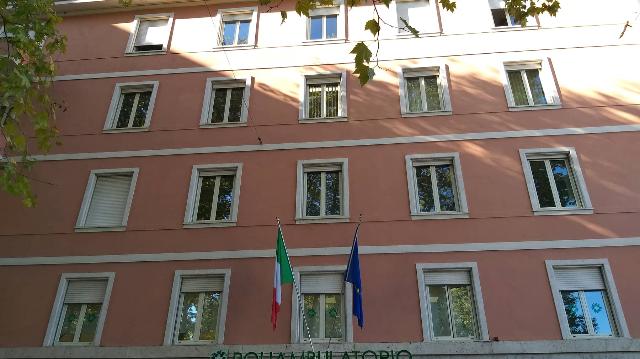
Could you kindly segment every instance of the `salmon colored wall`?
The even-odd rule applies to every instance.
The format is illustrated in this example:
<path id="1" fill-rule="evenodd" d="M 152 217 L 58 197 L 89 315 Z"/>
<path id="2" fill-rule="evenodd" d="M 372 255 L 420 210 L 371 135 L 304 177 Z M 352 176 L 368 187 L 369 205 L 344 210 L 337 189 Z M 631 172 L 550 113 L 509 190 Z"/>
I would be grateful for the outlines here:
<path id="1" fill-rule="evenodd" d="M 287 286 L 283 294 L 284 302 L 277 329 L 274 333 L 269 322 L 272 288 L 272 259 L 260 259 L 184 262 L 72 265 L 0 268 L 0 291 L 11 294 L 0 296 L 0 314 L 5 325 L 0 326 L 0 346 L 41 346 L 61 273 L 112 271 L 116 273 L 101 345 L 106 346 L 139 346 L 162 345 L 174 272 L 180 269 L 231 268 L 231 276 L 224 344 L 290 343 L 291 291 Z M 640 310 L 636 304 L 640 296 L 633 273 L 624 269 L 634 267 L 640 250 L 633 248 L 562 250 L 386 255 L 363 255 L 361 260 L 366 326 L 364 330 L 354 327 L 354 342 L 413 342 L 422 340 L 418 291 L 415 263 L 477 262 L 490 337 L 497 337 L 501 340 L 540 340 L 561 338 L 557 316 L 548 281 L 544 259 L 609 258 L 624 313 L 632 336 L 640 336 Z M 292 257 L 292 266 L 327 265 L 345 265 L 347 256 L 333 257 Z M 370 237 L 363 233 L 360 239 L 362 245 L 368 245 Z M 287 239 L 295 238 L 292 231 L 286 231 Z M 29 319 L 24 319 L 28 307 Z"/>

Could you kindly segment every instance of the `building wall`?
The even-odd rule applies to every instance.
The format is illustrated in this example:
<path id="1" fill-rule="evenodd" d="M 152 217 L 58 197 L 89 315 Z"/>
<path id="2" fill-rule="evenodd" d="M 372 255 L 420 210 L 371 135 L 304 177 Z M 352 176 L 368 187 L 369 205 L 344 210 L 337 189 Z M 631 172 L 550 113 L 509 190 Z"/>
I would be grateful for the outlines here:
<path id="1" fill-rule="evenodd" d="M 67 107 L 58 120 L 63 145 L 42 156 L 32 175 L 39 206 L 25 210 L 17 199 L 0 192 L 0 319 L 0 347 L 42 347 L 61 273 L 116 272 L 101 347 L 162 346 L 174 271 L 182 269 L 230 268 L 232 273 L 224 345 L 290 344 L 291 293 L 288 287 L 276 332 L 269 326 L 273 262 L 276 216 L 281 219 L 294 266 L 345 265 L 355 225 L 362 214 L 360 239 L 367 325 L 364 331 L 354 330 L 354 343 L 406 343 L 423 341 L 416 271 L 416 263 L 477 262 L 489 334 L 494 340 L 549 343 L 563 339 L 544 262 L 551 259 L 608 259 L 631 337 L 640 337 L 640 289 L 635 285 L 639 254 L 640 166 L 635 148 L 640 128 L 637 73 L 638 31 L 632 28 L 619 40 L 622 25 L 639 6 L 630 0 L 604 8 L 594 1 L 561 0 L 563 8 L 556 18 L 541 15 L 538 27 L 506 30 L 493 29 L 488 5 L 483 1 L 460 0 L 453 15 L 430 3 L 421 39 L 398 36 L 395 29 L 383 28 L 380 45 L 380 67 L 374 80 L 362 88 L 352 73 L 351 47 L 358 41 L 372 39 L 362 27 L 374 10 L 368 5 L 345 9 L 347 40 L 310 43 L 304 40 L 305 19 L 296 15 L 291 0 L 280 5 L 289 15 L 282 26 L 279 12 L 260 7 L 255 47 L 224 50 L 215 47 L 219 9 L 255 5 L 251 3 L 133 9 L 115 12 L 67 14 L 60 28 L 68 38 L 68 51 L 58 59 L 59 74 L 54 85 L 54 96 Z M 519 155 L 521 148 L 575 147 L 595 213 L 587 215 L 534 216 Z M 470 218 L 438 220 L 411 220 L 405 155 L 459 152 Z M 348 158 L 349 223 L 295 224 L 296 168 L 298 160 Z M 192 166 L 221 163 L 243 163 L 237 224 L 226 228 L 184 228 L 183 221 Z M 111 168 L 139 168 L 139 173 L 126 231 L 85 233 L 74 230 L 90 171 Z M 562 108 L 527 111 L 509 111 L 503 84 L 503 61 L 548 59 Z M 400 114 L 398 69 L 445 64 L 453 114 L 405 119 Z M 306 124 L 298 119 L 303 74 L 346 71 L 348 121 Z M 251 78 L 247 126 L 224 128 L 199 128 L 206 81 L 210 77 Z M 116 83 L 158 80 L 159 88 L 148 131 L 106 134 L 103 129 Z M 167 55 L 124 56 L 135 15 L 173 12 L 174 21 Z M 610 345 L 626 353 L 640 350 L 635 339 Z M 62 354 L 54 351 L 5 351 L 0 356 Z M 558 351 L 571 351 L 571 340 L 559 343 Z M 394 6 L 380 13 L 395 20 Z"/>

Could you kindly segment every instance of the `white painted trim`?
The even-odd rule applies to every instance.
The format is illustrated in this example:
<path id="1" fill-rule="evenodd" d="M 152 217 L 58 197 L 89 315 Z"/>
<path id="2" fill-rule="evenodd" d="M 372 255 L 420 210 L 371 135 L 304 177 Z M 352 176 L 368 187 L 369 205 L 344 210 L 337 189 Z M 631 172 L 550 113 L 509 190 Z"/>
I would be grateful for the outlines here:
<path id="1" fill-rule="evenodd" d="M 240 126 L 247 123 L 250 89 L 252 81 L 252 77 L 235 78 L 227 77 L 213 77 L 208 79 L 207 77 L 200 121 L 200 127 L 223 127 Z M 230 88 L 233 87 L 243 87 L 244 89 L 242 106 L 241 111 L 240 121 L 236 123 L 225 122 L 219 123 L 211 123 L 211 116 L 213 101 L 212 95 L 215 88 Z"/>
<path id="2" fill-rule="evenodd" d="M 616 328 L 617 336 L 621 337 L 630 338 L 630 335 L 619 298 L 608 259 L 587 259 L 565 260 L 545 260 L 550 285 L 563 339 L 575 339 L 570 330 L 566 316 L 564 305 L 557 283 L 555 275 L 555 267 L 587 266 L 599 267 L 604 280 L 612 311 Z"/>
<path id="3" fill-rule="evenodd" d="M 399 81 L 399 93 L 401 113 L 403 117 L 431 116 L 442 115 L 448 115 L 452 114 L 451 102 L 449 90 L 449 80 L 448 67 L 444 61 L 427 61 L 423 60 L 409 67 L 402 67 L 398 69 L 397 73 Z M 417 73 L 432 72 L 438 75 L 438 87 L 441 109 L 437 111 L 413 112 L 409 112 L 405 76 L 413 73 Z"/>
<path id="4" fill-rule="evenodd" d="M 338 72 L 327 71 L 323 72 L 305 73 L 301 77 L 299 92 L 299 123 L 314 122 L 323 122 L 346 121 L 348 117 L 347 105 L 348 101 L 347 92 L 347 71 Z M 307 113 L 308 108 L 307 81 L 310 79 L 326 78 L 340 78 L 340 97 L 338 107 L 338 116 L 334 117 L 308 118 Z"/>
<path id="5" fill-rule="evenodd" d="M 136 54 L 134 55 L 145 54 L 163 54 L 167 52 L 170 39 L 172 31 L 173 25 L 174 13 L 157 13 L 159 14 L 154 14 L 136 15 L 132 24 L 131 25 L 131 30 L 129 38 L 125 52 L 125 55 L 129 55 Z M 136 39 L 140 21 L 147 20 L 152 20 L 161 19 L 163 18 L 167 18 L 166 32 L 166 36 L 164 41 L 162 50 L 154 51 L 140 52 L 134 50 L 135 40 Z"/>
<path id="6" fill-rule="evenodd" d="M 141 157 L 200 154 L 245 152 L 329 148 L 421 143 L 474 140 L 519 138 L 534 137 L 559 136 L 590 134 L 599 134 L 629 132 L 640 132 L 640 124 L 623 125 L 543 129 L 468 133 L 379 138 L 307 142 L 298 142 L 256 145 L 218 146 L 206 147 L 178 148 L 101 152 L 67 153 L 40 155 L 33 155 L 32 159 L 39 161 L 79 160 L 95 159 Z M 11 157 L 17 161 L 20 157 Z"/>
<path id="7" fill-rule="evenodd" d="M 136 132 L 148 130 L 151 119 L 159 85 L 159 81 L 145 81 L 142 82 L 116 83 L 108 111 L 106 120 L 102 131 L 115 133 L 126 132 Z M 128 88 L 137 87 L 145 87 L 150 86 L 152 91 L 149 103 L 144 125 L 138 128 L 120 128 L 122 129 L 115 128 L 117 121 L 116 115 L 122 91 Z"/>
<path id="8" fill-rule="evenodd" d="M 475 262 L 466 262 L 462 263 L 420 263 L 416 264 L 417 277 L 419 289 L 419 298 L 420 302 L 423 337 L 424 342 L 436 340 L 431 333 L 429 301 L 426 297 L 426 286 L 424 278 L 424 272 L 431 270 L 462 269 L 469 270 L 473 289 L 473 298 L 475 306 L 476 322 L 479 340 L 485 341 L 489 341 L 488 328 L 484 309 L 484 305 L 479 276 L 479 271 Z M 453 339 L 457 341 L 463 339 Z"/>
<path id="9" fill-rule="evenodd" d="M 571 147 L 559 147 L 555 148 L 543 148 L 521 149 L 519 150 L 524 176 L 533 210 L 535 215 L 551 215 L 574 214 L 589 214 L 593 213 L 593 208 L 575 149 Z M 573 175 L 577 192 L 575 194 L 581 205 L 580 207 L 574 208 L 540 208 L 534 181 L 530 164 L 528 159 L 533 156 L 545 157 L 546 156 L 563 156 L 567 159 L 571 168 L 570 170 Z"/>
<path id="10" fill-rule="evenodd" d="M 334 158 L 330 159 L 298 160 L 297 164 L 296 201 L 296 223 L 328 223 L 325 221 L 336 222 L 341 222 L 349 219 L 349 187 L 348 158 Z M 340 167 L 342 172 L 342 177 L 341 181 L 342 189 L 342 211 L 341 215 L 325 216 L 317 216 L 309 217 L 304 215 L 305 197 L 304 178 L 305 168 L 321 167 L 324 165 L 336 165 Z"/>
<path id="11" fill-rule="evenodd" d="M 469 211 L 467 203 L 459 153 L 455 152 L 452 153 L 413 154 L 405 156 L 407 180 L 410 208 L 412 219 L 443 218 L 467 218 Z M 450 161 L 452 162 L 455 179 L 454 187 L 455 191 L 457 205 L 460 209 L 455 212 L 438 212 L 428 213 L 420 212 L 418 208 L 417 197 L 417 186 L 414 168 L 417 164 L 428 164 L 432 162 L 442 161 L 440 160 Z"/>
<path id="12" fill-rule="evenodd" d="M 345 340 L 332 340 L 331 342 L 353 343 L 353 339 L 352 296 L 350 295 L 352 291 L 352 284 L 345 281 L 343 289 L 343 298 L 345 318 Z M 299 291 L 301 286 L 300 275 L 307 273 L 344 273 L 346 270 L 346 265 L 330 265 L 328 266 L 309 266 L 293 267 L 293 274 Z M 301 325 L 300 320 L 300 313 L 302 309 L 299 305 L 297 298 L 297 293 L 295 289 L 292 292 L 292 297 L 291 334 L 291 343 L 303 343 L 301 336 L 300 329 Z M 313 342 L 329 342 L 329 340 L 322 340 L 314 339 Z M 302 293 L 300 293 L 302 301 Z"/>
<path id="13" fill-rule="evenodd" d="M 225 163 L 223 164 L 213 164 L 193 165 L 192 170 L 183 225 L 184 223 L 185 227 L 192 227 L 197 228 L 215 226 L 229 226 L 236 225 L 239 203 L 242 169 L 242 163 Z M 214 219 L 206 222 L 198 222 L 193 218 L 195 209 L 199 176 L 201 172 L 212 172 L 215 174 L 216 171 L 231 171 L 235 172 L 233 195 L 233 201 L 231 211 L 231 219 L 224 221 Z"/>
<path id="14" fill-rule="evenodd" d="M 112 169 L 102 169 L 92 170 L 89 175 L 88 183 L 86 188 L 76 224 L 76 230 L 81 231 L 119 231 L 126 227 L 136 185 L 139 169 L 137 168 L 116 168 Z M 97 178 L 97 175 L 106 174 L 110 174 L 114 175 L 119 174 L 128 174 L 132 174 L 131 184 L 123 217 L 121 227 L 86 227 L 85 223 Z"/>
<path id="15" fill-rule="evenodd" d="M 200 269 L 196 270 L 175 270 L 170 302 L 165 330 L 163 345 L 168 346 L 177 344 L 174 339 L 174 334 L 176 327 L 181 285 L 183 277 L 202 276 L 224 276 L 224 284 L 219 312 L 216 344 L 223 344 L 229 293 L 231 269 Z"/>
<path id="16" fill-rule="evenodd" d="M 219 34 L 216 38 L 217 41 L 213 47 L 226 50 L 228 49 L 254 47 L 256 43 L 256 33 L 258 21 L 258 13 L 259 15 L 258 7 L 253 7 L 231 8 L 223 8 L 219 9 L 215 17 L 215 20 Z M 242 14 L 247 14 L 250 13 L 251 21 L 250 23 L 247 44 L 235 45 L 222 45 L 224 26 L 223 24 L 225 15 L 226 16 Z"/>
<path id="17" fill-rule="evenodd" d="M 115 277 L 115 272 L 107 272 L 93 273 L 63 273 L 61 277 L 55 298 L 45 336 L 43 344 L 45 347 L 54 345 L 61 314 L 64 303 L 64 299 L 66 292 L 69 280 L 74 279 L 107 279 L 107 285 L 100 312 L 100 316 L 97 325 L 96 331 L 92 345 L 99 347 L 104 324 L 107 314 L 111 294 Z"/>
<path id="18" fill-rule="evenodd" d="M 336 0 L 333 5 L 320 5 L 314 9 L 309 10 L 309 15 L 306 20 L 306 29 L 304 37 L 301 42 L 310 43 L 332 41 L 346 41 L 346 12 L 345 5 L 343 0 Z M 310 22 L 311 16 L 321 16 L 323 15 L 337 15 L 337 31 L 336 38 L 327 39 L 323 33 L 323 39 L 311 40 L 310 37 Z M 325 28 L 324 34 L 326 32 L 326 26 Z"/>
<path id="19" fill-rule="evenodd" d="M 589 248 L 625 247 L 640 246 L 640 237 L 626 237 L 620 238 L 584 239 L 570 240 L 551 240 L 504 242 L 444 244 L 412 245 L 360 246 L 359 251 L 360 255 L 392 254 L 472 252 L 534 250 Z M 125 263 L 209 260 L 234 259 L 273 258 L 275 252 L 271 249 L 253 249 L 245 250 L 190 252 L 145 253 L 75 256 L 18 257 L 8 257 L 0 258 L 0 266 L 60 265 L 70 264 Z M 289 257 L 325 256 L 348 255 L 351 249 L 350 247 L 288 248 Z"/>

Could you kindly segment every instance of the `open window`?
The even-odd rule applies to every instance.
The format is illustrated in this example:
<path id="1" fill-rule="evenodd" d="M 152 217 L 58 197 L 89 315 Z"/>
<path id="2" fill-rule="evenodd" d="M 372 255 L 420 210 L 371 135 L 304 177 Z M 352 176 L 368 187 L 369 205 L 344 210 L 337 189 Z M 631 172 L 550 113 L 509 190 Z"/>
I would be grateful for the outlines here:
<path id="1" fill-rule="evenodd" d="M 167 51 L 173 20 L 173 14 L 151 14 L 149 15 L 140 15 L 135 17 L 133 27 L 133 31 L 130 37 L 126 52 L 129 54 L 152 54 L 163 53 Z"/>

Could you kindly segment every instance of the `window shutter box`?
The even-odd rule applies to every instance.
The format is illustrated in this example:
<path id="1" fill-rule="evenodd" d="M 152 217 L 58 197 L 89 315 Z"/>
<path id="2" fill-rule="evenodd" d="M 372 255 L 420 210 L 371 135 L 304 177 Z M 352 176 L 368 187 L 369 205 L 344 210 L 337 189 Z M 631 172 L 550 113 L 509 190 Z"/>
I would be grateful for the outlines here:
<path id="1" fill-rule="evenodd" d="M 69 304 L 78 303 L 76 304 L 103 303 L 107 285 L 107 280 L 70 280 L 68 284 L 65 296 L 64 303 Z"/>
<path id="2" fill-rule="evenodd" d="M 470 274 L 468 270 L 448 270 L 444 271 L 437 270 L 439 271 L 428 271 L 424 272 L 425 285 L 470 285 L 471 283 Z"/>
<path id="3" fill-rule="evenodd" d="M 301 292 L 311 294 L 338 293 L 342 293 L 345 285 L 344 277 L 344 273 L 310 273 L 308 274 L 301 274 Z"/>
<path id="4" fill-rule="evenodd" d="M 84 225 L 87 227 L 99 227 L 122 226 L 126 207 L 131 185 L 132 178 L 132 174 L 121 174 L 119 175 L 97 176 L 90 204 Z"/>
<path id="5" fill-rule="evenodd" d="M 560 290 L 602 290 L 606 289 L 601 269 L 600 267 L 573 267 L 575 268 L 568 267 L 554 268 L 556 282 Z"/>
<path id="6" fill-rule="evenodd" d="M 181 290 L 182 293 L 197 292 L 197 293 L 204 292 L 222 292 L 224 285 L 224 276 L 208 276 L 206 277 L 200 277 L 184 278 L 182 279 Z"/>

